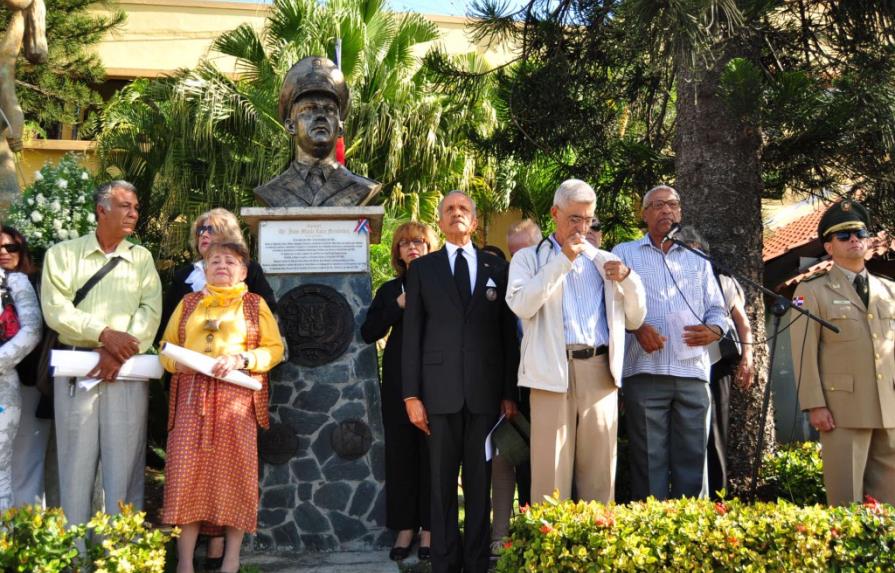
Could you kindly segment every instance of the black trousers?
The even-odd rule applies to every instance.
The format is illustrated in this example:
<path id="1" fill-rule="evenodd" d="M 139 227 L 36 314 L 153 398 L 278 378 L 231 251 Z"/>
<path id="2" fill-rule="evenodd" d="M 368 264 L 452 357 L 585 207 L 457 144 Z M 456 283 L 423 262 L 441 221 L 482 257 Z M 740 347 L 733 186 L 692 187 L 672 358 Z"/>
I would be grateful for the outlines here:
<path id="1" fill-rule="evenodd" d="M 711 430 L 708 437 L 707 460 L 709 494 L 712 499 L 720 499 L 716 492 L 727 487 L 727 444 L 729 424 L 729 403 L 731 375 L 719 373 L 713 366 L 710 387 L 712 402 Z"/>
<path id="2" fill-rule="evenodd" d="M 386 526 L 394 530 L 415 529 L 431 530 L 431 508 L 430 493 L 431 489 L 429 453 L 426 435 L 412 424 L 390 424 L 386 423 L 384 427 L 385 433 L 385 454 Z"/>
<path id="3" fill-rule="evenodd" d="M 429 415 L 431 435 L 429 439 L 432 485 L 431 511 L 432 523 L 432 573 L 487 573 L 489 564 L 490 518 L 490 464 L 485 461 L 484 440 L 496 421 L 497 415 L 481 415 L 470 413 L 465 407 L 461 412 L 444 415 Z M 457 480 L 461 467 L 465 514 L 464 540 L 461 540 L 458 524 Z"/>

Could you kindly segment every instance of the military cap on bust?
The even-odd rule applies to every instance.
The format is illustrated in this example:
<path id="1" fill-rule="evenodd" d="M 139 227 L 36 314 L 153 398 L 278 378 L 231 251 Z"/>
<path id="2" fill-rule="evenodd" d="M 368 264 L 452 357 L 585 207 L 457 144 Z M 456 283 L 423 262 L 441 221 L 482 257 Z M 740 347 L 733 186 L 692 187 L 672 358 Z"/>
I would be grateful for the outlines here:
<path id="1" fill-rule="evenodd" d="M 349 91 L 344 76 L 335 63 L 325 57 L 311 56 L 302 59 L 290 68 L 285 77 L 280 93 L 278 111 L 280 119 L 283 123 L 289 118 L 291 107 L 300 96 L 309 93 L 327 93 L 334 96 L 339 105 L 340 119 L 344 120 L 347 114 L 349 105 Z"/>
<path id="2" fill-rule="evenodd" d="M 836 203 L 829 207 L 820 220 L 818 227 L 818 236 L 823 241 L 827 235 L 840 231 L 863 229 L 867 228 L 869 221 L 869 216 L 866 208 L 857 201 L 847 199 Z"/>

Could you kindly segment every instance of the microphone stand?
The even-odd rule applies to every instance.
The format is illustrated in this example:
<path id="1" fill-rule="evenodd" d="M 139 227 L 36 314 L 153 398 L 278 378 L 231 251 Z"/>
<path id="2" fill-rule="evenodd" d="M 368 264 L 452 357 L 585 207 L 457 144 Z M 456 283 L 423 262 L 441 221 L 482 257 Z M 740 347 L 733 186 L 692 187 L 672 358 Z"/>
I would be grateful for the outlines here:
<path id="1" fill-rule="evenodd" d="M 759 290 L 773 300 L 770 309 L 774 316 L 772 341 L 769 353 L 768 381 L 763 393 L 762 407 L 759 431 L 759 440 L 753 463 L 749 497 L 754 500 L 756 495 L 759 469 L 761 465 L 767 419 L 771 394 L 773 371 L 776 353 L 777 341 L 782 316 L 790 309 L 794 310 L 835 333 L 839 333 L 839 328 L 799 306 L 794 305 L 792 300 L 782 296 L 742 274 L 737 272 L 703 252 L 675 238 L 674 228 L 664 240 L 669 241 L 706 260 L 719 270 L 732 276 L 739 281 L 747 284 Z"/>

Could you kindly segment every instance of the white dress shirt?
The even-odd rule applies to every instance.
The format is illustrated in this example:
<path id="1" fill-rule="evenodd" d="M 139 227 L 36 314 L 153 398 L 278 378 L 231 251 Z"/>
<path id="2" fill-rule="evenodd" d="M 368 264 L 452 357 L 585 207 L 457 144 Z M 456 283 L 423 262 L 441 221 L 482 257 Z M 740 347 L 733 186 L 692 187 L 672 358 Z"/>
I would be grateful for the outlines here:
<path id="1" fill-rule="evenodd" d="M 454 271 L 458 249 L 462 249 L 468 265 L 471 284 L 470 287 L 470 294 L 475 292 L 477 268 L 477 258 L 476 251 L 471 241 L 467 243 L 463 246 L 459 246 L 445 240 L 445 246 L 447 252 L 452 275 Z"/>

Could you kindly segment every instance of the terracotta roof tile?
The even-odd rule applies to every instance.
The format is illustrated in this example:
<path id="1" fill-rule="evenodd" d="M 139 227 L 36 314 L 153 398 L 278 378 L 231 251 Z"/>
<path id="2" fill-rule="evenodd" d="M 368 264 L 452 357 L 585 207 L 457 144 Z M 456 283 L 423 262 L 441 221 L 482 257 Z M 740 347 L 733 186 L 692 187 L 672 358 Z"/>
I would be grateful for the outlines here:
<path id="1" fill-rule="evenodd" d="M 765 262 L 778 257 L 793 249 L 807 244 L 817 238 L 817 226 L 826 207 L 820 206 L 817 210 L 801 217 L 771 232 L 763 238 L 763 258 Z"/>

